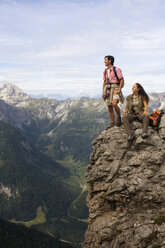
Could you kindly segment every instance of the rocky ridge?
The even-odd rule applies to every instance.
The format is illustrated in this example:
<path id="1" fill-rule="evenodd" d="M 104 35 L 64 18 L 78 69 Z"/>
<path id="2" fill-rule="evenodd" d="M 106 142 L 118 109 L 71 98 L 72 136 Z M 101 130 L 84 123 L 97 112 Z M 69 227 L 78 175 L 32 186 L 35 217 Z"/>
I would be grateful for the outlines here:
<path id="1" fill-rule="evenodd" d="M 88 108 L 93 108 L 94 111 L 103 112 L 105 111 L 106 107 L 104 103 L 101 99 L 91 99 L 85 98 L 73 100 L 74 99 L 67 99 L 64 101 L 59 101 L 55 99 L 43 98 L 38 99 L 34 98 L 31 97 L 18 87 L 16 85 L 8 83 L 9 84 L 4 84 L 0 90 L 0 106 L 4 102 L 8 105 L 9 105 L 18 109 L 22 111 L 21 116 L 25 110 L 29 112 L 31 116 L 31 118 L 37 118 L 41 120 L 46 119 L 50 120 L 52 122 L 58 120 L 60 120 L 59 124 L 63 123 L 64 122 L 69 119 L 69 113 L 75 109 L 83 109 L 84 111 L 88 111 Z M 23 120 L 18 117 L 18 121 L 20 119 L 20 122 Z M 0 120 L 4 121 L 2 118 Z M 26 111 L 25 115 L 27 115 Z M 8 113 L 8 111 L 5 112 Z M 21 123 L 20 124 L 21 127 Z"/>
<path id="2" fill-rule="evenodd" d="M 127 139 L 127 135 L 122 127 L 118 128 L 114 126 L 111 130 L 103 131 L 93 142 L 93 152 L 90 158 L 90 163 L 86 177 L 89 187 L 87 202 L 90 212 L 88 224 L 88 228 L 86 232 L 83 248 L 152 248 L 165 247 L 165 157 L 165 142 L 155 129 L 149 128 L 149 137 L 144 140 L 141 137 L 141 124 L 135 121 L 132 126 L 135 130 L 136 138 L 130 147 L 128 147 Z M 162 135 L 164 125 L 162 125 L 161 135 Z"/>
<path id="3" fill-rule="evenodd" d="M 16 86 L 16 85 L 8 83 L 9 84 L 4 84 L 2 88 L 0 88 L 0 99 L 4 100 L 7 103 L 13 105 L 19 105 L 23 107 L 27 105 L 31 99 L 31 97 L 27 94 L 23 92 L 23 90 Z"/>
<path id="4" fill-rule="evenodd" d="M 22 129 L 22 126 L 25 125 L 30 125 L 32 117 L 33 119 L 34 117 L 31 111 L 26 110 L 22 109 L 19 109 L 14 106 L 7 104 L 4 100 L 0 100 L 0 121 L 2 121 L 6 123 L 8 123 L 17 128 L 18 128 Z"/>
<path id="5" fill-rule="evenodd" d="M 32 111 L 34 116 L 40 119 L 48 119 L 53 121 L 60 118 L 62 123 L 69 119 L 70 112 L 74 109 L 84 109 L 85 112 L 89 109 L 93 108 L 94 111 L 99 113 L 107 111 L 107 108 L 102 99 L 82 98 L 74 100 L 75 99 L 67 99 L 63 101 L 59 101 L 55 99 L 43 98 L 38 99 L 30 97 L 30 96 L 17 86 L 13 84 L 7 83 L 0 88 L 0 99 L 4 101 L 8 104 L 15 107 Z M 165 109 L 165 93 L 153 93 L 148 95 L 150 98 L 149 107 L 151 113 L 155 109 Z M 122 112 L 124 111 L 124 105 L 120 105 Z"/>

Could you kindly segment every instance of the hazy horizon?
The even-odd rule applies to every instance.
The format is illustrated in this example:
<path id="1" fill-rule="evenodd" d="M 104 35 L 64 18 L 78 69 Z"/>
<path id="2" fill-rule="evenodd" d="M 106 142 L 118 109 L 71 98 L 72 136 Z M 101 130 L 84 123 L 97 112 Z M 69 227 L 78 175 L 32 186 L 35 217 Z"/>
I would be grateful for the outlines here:
<path id="1" fill-rule="evenodd" d="M 59 100 L 73 99 L 88 98 L 92 99 L 93 98 L 98 98 L 98 99 L 102 98 L 102 93 L 91 96 L 86 93 L 86 92 L 78 94 L 71 95 L 65 94 L 65 92 L 62 94 L 55 92 L 57 91 L 47 90 L 24 90 L 20 88 L 20 87 L 15 84 L 4 82 L 2 86 L 1 84 L 0 90 L 1 89 L 6 85 L 10 85 L 14 86 L 19 87 L 19 89 L 23 90 L 23 92 L 34 98 L 47 98 Z M 149 94 L 165 94 L 165 90 L 164 92 L 146 92 Z M 126 92 L 124 95 L 125 97 L 130 94 L 131 94 L 131 90 L 130 92 Z"/>

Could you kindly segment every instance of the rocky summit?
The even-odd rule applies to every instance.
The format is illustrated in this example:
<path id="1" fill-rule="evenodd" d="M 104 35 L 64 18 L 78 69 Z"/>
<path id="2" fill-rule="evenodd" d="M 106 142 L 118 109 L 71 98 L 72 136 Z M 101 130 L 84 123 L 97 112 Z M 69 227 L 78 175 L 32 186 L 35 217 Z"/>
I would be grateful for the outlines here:
<path id="1" fill-rule="evenodd" d="M 31 97 L 25 93 L 20 88 L 13 84 L 7 83 L 9 84 L 4 84 L 2 88 L 0 88 L 0 99 L 4 100 L 6 103 L 17 106 L 19 105 L 23 107 L 29 104 L 29 102 L 31 99 Z"/>
<path id="2" fill-rule="evenodd" d="M 142 130 L 141 128 L 142 124 L 137 122 L 133 122 L 132 127 L 135 131 L 136 138 L 131 145 L 127 143 L 127 135 L 122 127 L 114 127 L 101 133 L 93 142 L 94 147 L 90 159 L 90 163 L 86 177 L 89 185 L 87 203 L 90 212 L 88 224 L 88 228 L 85 235 L 85 240 L 83 244 L 83 248 L 154 248 L 165 247 L 165 143 L 161 130 L 161 135 L 150 126 L 148 131 L 149 137 L 146 139 L 142 139 L 141 134 Z"/>

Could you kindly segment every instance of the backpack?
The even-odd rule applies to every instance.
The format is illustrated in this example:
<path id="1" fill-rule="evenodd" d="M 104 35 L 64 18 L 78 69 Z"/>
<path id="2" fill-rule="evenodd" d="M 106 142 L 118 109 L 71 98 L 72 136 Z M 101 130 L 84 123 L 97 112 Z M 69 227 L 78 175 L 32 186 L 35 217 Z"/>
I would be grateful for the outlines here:
<path id="1" fill-rule="evenodd" d="M 156 110 L 150 115 L 149 120 L 149 125 L 153 127 L 158 128 L 160 124 L 161 120 L 161 118 L 164 114 L 163 110 Z"/>

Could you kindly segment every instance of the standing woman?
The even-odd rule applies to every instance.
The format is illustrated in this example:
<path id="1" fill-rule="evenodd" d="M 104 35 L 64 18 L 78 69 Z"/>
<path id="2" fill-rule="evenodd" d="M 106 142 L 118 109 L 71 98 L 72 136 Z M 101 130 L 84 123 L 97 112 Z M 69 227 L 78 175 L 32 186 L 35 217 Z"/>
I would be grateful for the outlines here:
<path id="1" fill-rule="evenodd" d="M 130 122 L 134 120 L 135 119 L 137 119 L 143 122 L 142 138 L 147 138 L 148 136 L 147 131 L 148 133 L 149 115 L 148 110 L 148 106 L 149 98 L 143 87 L 138 83 L 135 83 L 132 88 L 132 90 L 133 94 L 129 95 L 126 100 L 127 100 L 127 103 L 125 111 L 123 118 L 124 128 L 128 135 L 128 140 L 130 140 L 134 139 L 135 135 L 133 131 L 130 127 Z"/>

